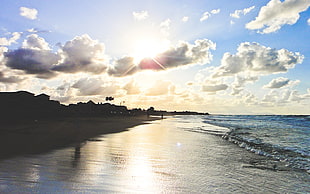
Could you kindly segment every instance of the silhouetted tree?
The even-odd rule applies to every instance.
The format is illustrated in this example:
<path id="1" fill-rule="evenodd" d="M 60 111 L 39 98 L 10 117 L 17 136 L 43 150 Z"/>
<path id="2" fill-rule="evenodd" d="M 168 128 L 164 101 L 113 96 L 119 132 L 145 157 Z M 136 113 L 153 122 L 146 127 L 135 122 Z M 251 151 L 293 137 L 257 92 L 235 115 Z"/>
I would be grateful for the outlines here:
<path id="1" fill-rule="evenodd" d="M 111 97 L 106 97 L 106 101 L 113 101 L 114 99 L 114 97 L 110 96 Z"/>
<path id="2" fill-rule="evenodd" d="M 149 114 L 154 113 L 155 110 L 154 107 L 149 107 L 151 108 L 147 109 L 147 111 Z"/>

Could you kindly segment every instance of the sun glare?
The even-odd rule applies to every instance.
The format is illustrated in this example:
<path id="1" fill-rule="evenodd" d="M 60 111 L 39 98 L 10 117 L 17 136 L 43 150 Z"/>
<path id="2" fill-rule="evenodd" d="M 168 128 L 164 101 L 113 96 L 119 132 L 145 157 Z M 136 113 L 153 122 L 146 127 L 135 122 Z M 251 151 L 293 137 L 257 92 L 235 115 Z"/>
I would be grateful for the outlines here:
<path id="1" fill-rule="evenodd" d="M 140 62 L 142 59 L 147 58 L 153 58 L 160 53 L 161 53 L 168 49 L 169 45 L 168 41 L 152 39 L 150 38 L 146 38 L 148 39 L 142 39 L 138 40 L 134 43 L 133 50 L 133 57 L 134 57 L 136 62 Z"/>

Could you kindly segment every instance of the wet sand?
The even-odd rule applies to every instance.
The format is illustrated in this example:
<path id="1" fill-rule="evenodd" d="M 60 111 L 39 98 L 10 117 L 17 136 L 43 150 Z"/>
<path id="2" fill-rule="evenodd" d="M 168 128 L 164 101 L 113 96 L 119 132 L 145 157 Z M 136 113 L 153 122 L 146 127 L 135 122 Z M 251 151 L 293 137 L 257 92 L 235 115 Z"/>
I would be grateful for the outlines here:
<path id="1" fill-rule="evenodd" d="M 135 193 L 248 193 L 310 193 L 309 183 L 310 179 L 309 174 L 291 169 L 274 169 L 268 166 L 272 161 L 268 158 L 250 152 L 215 135 L 193 132 L 192 130 L 204 124 L 194 117 L 174 117 L 174 118 L 155 121 L 147 125 L 140 125 L 124 132 L 104 135 L 95 137 L 92 141 L 88 141 L 80 145 L 59 149 L 46 153 L 13 158 L 0 161 L 0 193 Z"/>
<path id="2" fill-rule="evenodd" d="M 81 118 L 77 117 L 73 118 L 49 119 L 40 120 L 22 121 L 0 122 L 0 159 L 4 159 L 19 155 L 32 154 L 36 154 L 50 151 L 56 149 L 81 143 L 88 140 L 92 140 L 95 141 L 94 137 L 103 134 L 114 133 L 129 130 L 127 129 L 142 124 L 144 124 L 148 121 L 159 119 L 155 117 L 148 118 L 145 116 L 141 116 L 139 117 L 101 117 Z"/>

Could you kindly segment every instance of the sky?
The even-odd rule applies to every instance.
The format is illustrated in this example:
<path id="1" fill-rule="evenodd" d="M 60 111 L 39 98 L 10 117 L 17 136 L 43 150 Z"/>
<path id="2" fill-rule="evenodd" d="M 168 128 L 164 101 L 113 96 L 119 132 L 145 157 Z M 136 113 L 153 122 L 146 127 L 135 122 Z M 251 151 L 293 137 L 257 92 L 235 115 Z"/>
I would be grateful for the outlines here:
<path id="1" fill-rule="evenodd" d="M 37 94 L 45 93 L 64 104 L 92 101 L 97 102 L 105 102 L 105 97 L 113 95 L 115 104 L 125 105 L 129 108 L 139 108 L 146 109 L 152 106 L 159 110 L 168 110 L 208 112 L 212 114 L 310 114 L 310 9 L 310 0 L 236 0 L 232 1 L 228 0 L 159 0 L 155 1 L 145 0 L 64 0 L 0 0 L 0 91 L 5 92 L 24 90 Z"/>

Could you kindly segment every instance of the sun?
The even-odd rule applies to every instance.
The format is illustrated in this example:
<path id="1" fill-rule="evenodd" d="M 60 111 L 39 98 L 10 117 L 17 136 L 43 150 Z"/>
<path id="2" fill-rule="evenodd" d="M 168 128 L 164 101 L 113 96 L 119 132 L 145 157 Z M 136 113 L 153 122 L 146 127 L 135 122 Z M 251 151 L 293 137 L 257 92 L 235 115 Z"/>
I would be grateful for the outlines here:
<path id="1" fill-rule="evenodd" d="M 165 51 L 169 48 L 169 42 L 166 40 L 161 40 L 149 38 L 143 38 L 145 39 L 140 39 L 135 41 L 133 47 L 133 56 L 135 61 L 138 62 L 145 58 L 155 58 L 156 56 L 157 55 Z"/>

